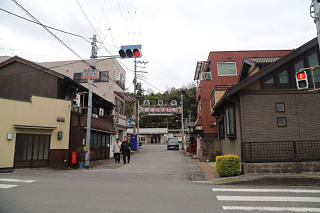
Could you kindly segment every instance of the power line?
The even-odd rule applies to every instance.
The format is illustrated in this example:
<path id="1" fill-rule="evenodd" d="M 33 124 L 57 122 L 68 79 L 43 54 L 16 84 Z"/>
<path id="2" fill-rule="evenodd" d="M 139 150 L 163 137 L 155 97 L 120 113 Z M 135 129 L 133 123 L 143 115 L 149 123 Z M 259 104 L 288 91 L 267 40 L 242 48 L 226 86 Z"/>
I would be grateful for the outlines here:
<path id="1" fill-rule="evenodd" d="M 52 32 L 44 25 L 37 19 L 28 11 L 21 5 L 15 0 L 10 0 L 14 3 L 19 7 L 30 17 L 37 23 L 40 25 L 49 33 L 62 44 L 68 49 L 85 63 L 89 65 L 91 67 L 89 63 L 87 62 L 71 48 L 65 43 L 56 35 Z"/>
<path id="2" fill-rule="evenodd" d="M 91 27 L 96 34 L 99 39 L 100 41 L 101 39 L 101 38 L 87 15 L 83 9 L 81 5 L 78 0 L 76 0 L 77 3 L 82 13 L 85 17 Z M 127 68 L 130 72 L 135 73 L 130 69 L 125 65 L 125 64 L 120 61 L 117 60 L 112 54 L 105 46 L 103 43 L 103 49 L 105 49 L 111 56 L 112 57 L 116 60 L 113 61 L 118 68 L 119 70 L 119 64 L 120 64 Z M 146 83 L 147 84 L 160 91 L 160 92 L 164 92 L 155 86 L 140 78 L 137 79 L 139 79 Z M 116 61 L 119 63 L 115 63 L 115 61 Z"/>
<path id="3" fill-rule="evenodd" d="M 66 44 L 57 36 L 52 32 L 50 31 L 46 25 L 44 25 L 29 12 L 21 5 L 15 0 L 10 0 L 13 2 L 18 6 L 30 17 L 36 21 L 31 21 L 41 26 L 55 38 L 67 48 L 74 54 L 79 58 L 82 60 L 80 61 L 90 66 L 91 67 L 90 63 L 89 63 L 86 61 L 80 56 L 72 49 Z M 63 65 L 67 65 L 71 64 L 76 63 L 78 62 L 70 62 L 72 63 L 65 64 Z M 110 78 L 107 78 L 110 80 L 116 83 L 117 83 L 116 81 Z M 21 74 L 25 74 L 30 72 L 25 72 L 23 73 L 18 73 Z M 96 89 L 100 90 L 99 88 Z M 103 60 L 105 60 L 104 58 Z M 51 68 L 53 68 L 52 66 Z"/>
<path id="4" fill-rule="evenodd" d="M 32 20 L 26 18 L 18 15 L 9 11 L 6 10 L 2 8 L 0 8 L 0 10 L 5 12 L 9 14 L 17 17 L 27 21 L 35 24 L 42 25 L 50 29 L 54 30 L 70 35 L 75 36 L 81 38 L 90 43 L 90 41 L 88 40 L 83 36 L 73 33 L 72 33 L 62 30 L 42 24 Z"/>
<path id="5" fill-rule="evenodd" d="M 87 20 L 89 24 L 98 37 L 99 37 L 97 32 L 92 23 L 86 14 L 78 0 L 76 0 L 77 3 L 80 9 Z M 102 39 L 100 38 L 99 38 L 100 40 Z"/>

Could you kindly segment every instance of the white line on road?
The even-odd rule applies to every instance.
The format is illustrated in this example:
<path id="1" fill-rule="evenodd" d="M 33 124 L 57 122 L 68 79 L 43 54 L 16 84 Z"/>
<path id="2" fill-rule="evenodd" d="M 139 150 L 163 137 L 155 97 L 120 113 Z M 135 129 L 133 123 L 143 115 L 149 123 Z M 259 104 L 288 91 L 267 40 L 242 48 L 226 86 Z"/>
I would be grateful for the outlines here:
<path id="1" fill-rule="evenodd" d="M 4 189 L 11 188 L 17 186 L 17 185 L 4 184 L 0 184 L 0 189 Z"/>
<path id="2" fill-rule="evenodd" d="M 225 201 L 265 201 L 286 202 L 320 202 L 320 197 L 289 197 L 271 196 L 216 196 L 218 200 Z"/>
<path id="3" fill-rule="evenodd" d="M 316 190 L 298 189 L 245 189 L 227 188 L 212 188 L 212 191 L 217 192 L 279 192 L 296 193 L 320 193 L 320 190 Z"/>
<path id="4" fill-rule="evenodd" d="M 251 206 L 223 206 L 221 207 L 225 210 L 234 210 L 253 211 L 268 211 L 285 212 L 283 211 L 290 212 L 320 212 L 320 208 L 316 208 L 298 207 L 275 207 Z"/>
<path id="5" fill-rule="evenodd" d="M 0 178 L 0 181 L 7 182 L 16 182 L 27 183 L 31 183 L 36 181 L 37 180 L 32 180 L 18 179 L 4 178 Z"/>

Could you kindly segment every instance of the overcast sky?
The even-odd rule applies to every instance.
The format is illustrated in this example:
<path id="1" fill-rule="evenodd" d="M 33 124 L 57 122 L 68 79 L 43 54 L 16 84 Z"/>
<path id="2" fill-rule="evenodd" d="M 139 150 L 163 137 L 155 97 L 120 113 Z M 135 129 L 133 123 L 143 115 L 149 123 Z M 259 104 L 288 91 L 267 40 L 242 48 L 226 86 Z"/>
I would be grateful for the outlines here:
<path id="1" fill-rule="evenodd" d="M 144 76 L 149 85 L 142 81 L 143 89 L 151 89 L 155 92 L 163 91 L 172 87 L 178 88 L 192 82 L 197 61 L 206 60 L 210 51 L 237 50 L 294 49 L 316 36 L 316 28 L 309 14 L 311 0 L 271 0 L 265 1 L 255 0 L 143 0 L 78 0 L 98 34 L 98 38 L 112 54 L 118 54 L 120 45 L 142 44 L 143 57 L 139 60 L 149 61 L 145 68 L 139 70 L 149 72 Z M 0 55 L 17 55 L 26 59 L 37 62 L 79 59 L 41 27 L 0 11 Z M 54 27 L 70 32 L 82 35 L 87 38 L 92 37 L 94 31 L 81 11 L 76 0 L 16 0 L 42 23 Z M 89 58 L 91 49 L 89 43 L 80 38 L 53 31 L 59 37 L 83 58 Z M 13 12 L 24 17 L 28 17 L 19 7 L 9 0 L 0 0 L 0 8 Z M 132 92 L 133 68 L 133 59 L 120 59 L 128 68 L 126 85 Z M 111 55 L 107 51 L 101 48 L 97 55 Z"/>

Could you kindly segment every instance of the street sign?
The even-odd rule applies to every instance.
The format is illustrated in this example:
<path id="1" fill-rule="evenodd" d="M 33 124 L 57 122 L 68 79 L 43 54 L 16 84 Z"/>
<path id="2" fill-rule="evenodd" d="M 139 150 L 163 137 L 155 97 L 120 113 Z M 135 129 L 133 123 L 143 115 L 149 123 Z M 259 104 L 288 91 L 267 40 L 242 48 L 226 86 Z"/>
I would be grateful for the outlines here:
<path id="1" fill-rule="evenodd" d="M 165 114 L 170 113 L 181 113 L 181 107 L 140 107 L 139 110 L 140 113 L 157 113 L 161 114 L 161 113 Z"/>
<path id="2" fill-rule="evenodd" d="M 119 47 L 121 48 L 119 49 L 124 49 L 122 50 L 129 49 L 133 49 L 131 50 L 136 49 L 142 49 L 142 45 L 123 45 Z"/>
<path id="3" fill-rule="evenodd" d="M 98 70 L 88 69 L 84 69 L 83 72 L 82 78 L 85 79 L 99 79 L 99 72 Z"/>

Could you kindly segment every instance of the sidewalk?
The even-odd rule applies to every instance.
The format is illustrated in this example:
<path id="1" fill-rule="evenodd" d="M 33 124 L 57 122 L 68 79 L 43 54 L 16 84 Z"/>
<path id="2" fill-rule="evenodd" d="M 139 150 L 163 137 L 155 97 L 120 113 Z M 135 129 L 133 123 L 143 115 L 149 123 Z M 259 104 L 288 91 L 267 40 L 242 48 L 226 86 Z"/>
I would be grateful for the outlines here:
<path id="1" fill-rule="evenodd" d="M 277 174 L 250 174 L 242 175 L 231 177 L 220 177 L 216 172 L 216 166 L 215 162 L 201 162 L 197 159 L 193 159 L 191 156 L 187 156 L 189 166 L 191 173 L 195 172 L 190 176 L 195 177 L 191 180 L 198 181 L 216 185 L 223 184 L 230 184 L 253 185 L 277 185 L 282 186 L 280 185 L 291 186 L 320 186 L 320 173 L 303 173 L 299 174 L 295 173 Z M 203 180 L 199 179 L 199 174 L 202 174 Z M 194 168 L 197 164 L 198 169 Z"/>

